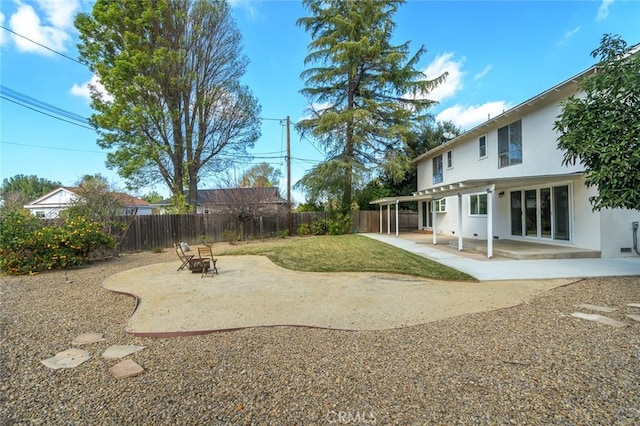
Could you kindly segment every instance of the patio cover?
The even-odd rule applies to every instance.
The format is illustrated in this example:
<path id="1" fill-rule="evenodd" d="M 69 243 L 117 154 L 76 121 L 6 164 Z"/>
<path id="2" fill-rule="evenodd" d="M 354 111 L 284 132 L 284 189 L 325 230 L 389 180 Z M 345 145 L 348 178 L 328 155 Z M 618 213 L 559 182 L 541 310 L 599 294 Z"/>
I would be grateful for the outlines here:
<path id="1" fill-rule="evenodd" d="M 545 184 L 570 180 L 576 180 L 582 177 L 583 172 L 557 175 L 501 178 L 486 180 L 467 180 L 417 191 L 409 196 L 386 197 L 372 201 L 369 204 L 378 204 L 380 208 L 380 233 L 382 233 L 382 212 L 383 206 L 387 206 L 387 233 L 390 234 L 390 211 L 391 205 L 396 204 L 396 224 L 395 235 L 399 236 L 398 213 L 398 202 L 435 200 L 458 195 L 457 224 L 458 250 L 463 251 L 462 222 L 462 194 L 487 193 L 487 258 L 493 258 L 493 196 L 495 192 L 509 188 Z M 432 213 L 433 245 L 437 245 L 436 216 L 435 209 Z"/>

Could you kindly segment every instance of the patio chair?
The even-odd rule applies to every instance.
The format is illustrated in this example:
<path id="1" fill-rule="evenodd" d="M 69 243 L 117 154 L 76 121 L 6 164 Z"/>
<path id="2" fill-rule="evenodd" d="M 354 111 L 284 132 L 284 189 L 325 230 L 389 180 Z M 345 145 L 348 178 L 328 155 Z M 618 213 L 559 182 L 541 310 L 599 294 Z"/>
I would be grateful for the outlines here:
<path id="1" fill-rule="evenodd" d="M 214 274 L 219 275 L 216 265 L 217 259 L 213 257 L 213 255 L 211 246 L 206 246 L 204 247 L 198 247 L 198 254 L 199 258 L 204 260 L 208 260 L 210 262 L 205 263 L 205 267 L 202 268 L 202 273 L 201 278 L 207 274 L 211 272 L 212 278 Z"/>
<path id="2" fill-rule="evenodd" d="M 181 245 L 178 243 L 174 243 L 174 249 L 178 257 L 182 263 L 180 266 L 177 270 L 178 272 L 186 267 L 190 270 L 192 266 L 191 260 L 194 258 L 194 255 L 186 255 L 182 249 Z"/>

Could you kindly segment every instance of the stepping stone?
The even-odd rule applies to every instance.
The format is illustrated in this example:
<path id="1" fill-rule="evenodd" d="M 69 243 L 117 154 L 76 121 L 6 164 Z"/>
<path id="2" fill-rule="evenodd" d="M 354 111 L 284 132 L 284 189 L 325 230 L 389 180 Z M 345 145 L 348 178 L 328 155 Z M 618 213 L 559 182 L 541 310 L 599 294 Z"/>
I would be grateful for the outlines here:
<path id="1" fill-rule="evenodd" d="M 637 322 L 640 322 L 640 315 L 630 314 L 629 315 L 625 315 L 629 318 Z"/>
<path id="2" fill-rule="evenodd" d="M 72 348 L 67 350 L 60 352 L 53 357 L 41 361 L 42 364 L 52 369 L 73 368 L 78 366 L 91 358 L 90 352 L 80 349 Z"/>
<path id="3" fill-rule="evenodd" d="M 626 306 L 636 308 L 640 308 L 640 303 L 628 303 L 630 304 L 626 304 Z"/>
<path id="4" fill-rule="evenodd" d="M 146 348 L 146 346 L 126 345 L 112 345 L 106 349 L 102 355 L 102 357 L 107 358 L 122 358 L 126 356 Z"/>
<path id="5" fill-rule="evenodd" d="M 132 377 L 136 376 L 143 373 L 144 369 L 138 364 L 131 360 L 123 360 L 108 370 L 118 379 Z"/>
<path id="6" fill-rule="evenodd" d="M 612 326 L 619 327 L 623 327 L 627 325 L 619 321 L 614 320 L 604 316 L 596 314 L 588 314 L 579 312 L 576 312 L 569 314 L 573 317 L 593 321 Z"/>
<path id="7" fill-rule="evenodd" d="M 80 335 L 75 338 L 71 341 L 72 346 L 80 346 L 84 345 L 98 342 L 106 340 L 103 333 L 87 333 Z"/>
<path id="8" fill-rule="evenodd" d="M 604 307 L 595 305 L 587 304 L 578 304 L 580 305 L 576 305 L 576 307 L 601 312 L 606 312 L 608 313 L 613 312 L 617 310 L 616 308 Z"/>

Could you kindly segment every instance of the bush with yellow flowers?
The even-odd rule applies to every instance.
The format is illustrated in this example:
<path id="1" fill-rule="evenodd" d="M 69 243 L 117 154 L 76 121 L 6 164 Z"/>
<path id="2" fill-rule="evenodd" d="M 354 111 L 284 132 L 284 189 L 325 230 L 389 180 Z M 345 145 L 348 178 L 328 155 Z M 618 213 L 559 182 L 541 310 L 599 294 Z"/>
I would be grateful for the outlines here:
<path id="1" fill-rule="evenodd" d="M 113 249 L 117 244 L 113 237 L 104 233 L 102 224 L 81 218 L 70 219 L 55 225 L 46 225 L 39 219 L 31 215 L 28 211 L 20 210 L 4 212 L 0 225 L 0 272 L 17 275 L 22 274 L 31 274 L 43 271 L 70 267 L 87 263 L 90 259 L 90 254 L 97 249 Z"/>

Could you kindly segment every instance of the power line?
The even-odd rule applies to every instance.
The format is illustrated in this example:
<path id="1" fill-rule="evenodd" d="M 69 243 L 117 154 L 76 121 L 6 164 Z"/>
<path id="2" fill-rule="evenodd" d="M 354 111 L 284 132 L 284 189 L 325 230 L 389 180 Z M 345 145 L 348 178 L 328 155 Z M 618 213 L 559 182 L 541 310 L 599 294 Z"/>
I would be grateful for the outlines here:
<path id="1" fill-rule="evenodd" d="M 1 28 L 15 35 L 35 44 L 43 48 L 63 57 L 84 66 L 87 67 L 89 66 L 87 64 L 69 56 L 62 53 L 45 45 L 35 41 L 6 27 L 0 24 L 0 28 Z"/>
<path id="2" fill-rule="evenodd" d="M 95 131 L 95 129 L 91 127 L 87 126 L 68 120 L 55 116 L 55 115 L 44 112 L 37 109 L 21 103 L 4 96 L 5 95 L 0 95 L 0 98 L 4 99 L 10 102 L 14 103 L 23 107 L 34 111 L 53 118 L 90 130 Z"/>
<path id="3" fill-rule="evenodd" d="M 39 100 L 11 89 L 0 84 L 0 94 L 3 94 L 16 101 L 22 102 L 37 108 L 46 110 L 50 112 L 87 125 L 89 121 L 87 118 L 75 113 L 63 109 L 48 103 Z"/>
<path id="4" fill-rule="evenodd" d="M 41 145 L 29 144 L 19 143 L 4 141 L 0 141 L 0 144 L 14 145 L 19 146 L 38 148 L 44 149 L 59 150 L 67 151 L 80 152 L 100 154 L 104 154 L 107 152 L 101 151 L 95 151 L 76 149 L 71 148 L 55 147 Z"/>

